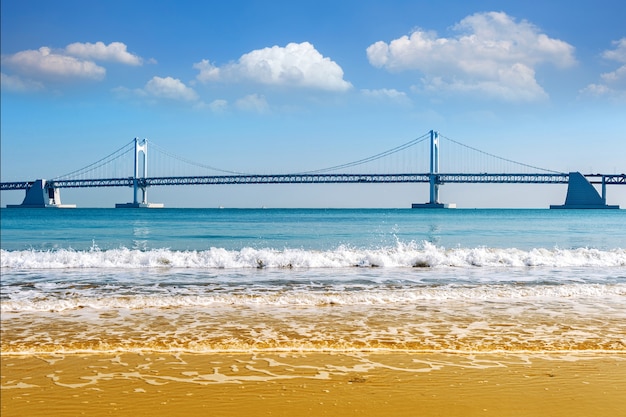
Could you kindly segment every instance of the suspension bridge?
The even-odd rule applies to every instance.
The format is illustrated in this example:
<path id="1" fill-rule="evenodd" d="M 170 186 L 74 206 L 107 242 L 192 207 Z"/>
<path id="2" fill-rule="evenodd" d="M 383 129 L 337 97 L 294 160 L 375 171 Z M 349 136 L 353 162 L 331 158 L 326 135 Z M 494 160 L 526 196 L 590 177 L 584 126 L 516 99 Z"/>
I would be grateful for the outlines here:
<path id="1" fill-rule="evenodd" d="M 449 183 L 484 183 L 569 184 L 565 203 L 551 208 L 620 208 L 606 203 L 606 186 L 610 184 L 626 185 L 626 174 L 582 174 L 578 172 L 560 172 L 515 161 L 483 151 L 442 135 L 435 131 L 431 131 L 415 139 L 380 153 L 350 162 L 325 168 L 293 173 L 273 174 L 256 174 L 227 170 L 193 161 L 173 153 L 151 142 L 151 171 L 159 173 L 148 176 L 148 140 L 136 138 L 116 151 L 82 168 L 49 180 L 42 179 L 0 183 L 0 191 L 25 190 L 26 195 L 22 204 L 6 206 L 14 208 L 49 207 L 63 208 L 76 206 L 61 203 L 60 188 L 131 187 L 133 191 L 133 202 L 115 204 L 119 208 L 156 208 L 164 205 L 148 202 L 147 188 L 158 186 L 239 184 L 389 183 L 428 183 L 430 193 L 428 202 L 411 204 L 413 208 L 451 208 L 455 205 L 439 202 L 439 186 Z M 443 141 L 451 150 L 440 154 L 440 145 Z M 601 184 L 601 195 L 596 189 L 592 184 Z M 439 166 L 445 166 L 450 171 L 442 172 Z"/>

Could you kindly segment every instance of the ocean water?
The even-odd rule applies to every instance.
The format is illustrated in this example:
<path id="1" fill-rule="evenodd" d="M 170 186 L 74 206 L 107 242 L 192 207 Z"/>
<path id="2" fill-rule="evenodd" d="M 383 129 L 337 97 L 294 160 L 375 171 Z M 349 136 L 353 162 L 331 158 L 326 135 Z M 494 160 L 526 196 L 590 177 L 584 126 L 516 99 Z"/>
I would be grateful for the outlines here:
<path id="1" fill-rule="evenodd" d="M 3 354 L 68 353 L 132 351 L 186 352 L 295 351 L 439 351 L 452 352 L 533 351 L 626 351 L 626 210 L 555 210 L 267 209 L 155 209 L 151 210 L 79 209 L 71 210 L 1 209 L 1 348 Z"/>

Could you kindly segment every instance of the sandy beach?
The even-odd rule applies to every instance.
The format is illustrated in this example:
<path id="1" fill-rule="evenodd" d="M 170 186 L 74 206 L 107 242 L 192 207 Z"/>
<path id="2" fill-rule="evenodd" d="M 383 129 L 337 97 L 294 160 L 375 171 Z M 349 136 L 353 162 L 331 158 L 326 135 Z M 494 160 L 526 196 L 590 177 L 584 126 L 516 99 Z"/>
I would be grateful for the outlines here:
<path id="1" fill-rule="evenodd" d="M 501 353 L 347 352 L 307 353 L 285 352 L 179 354 L 151 352 L 138 353 L 47 355 L 1 355 L 1 408 L 3 417 L 22 416 L 188 416 L 195 415 L 228 416 L 503 416 L 626 416 L 626 353 Z"/>

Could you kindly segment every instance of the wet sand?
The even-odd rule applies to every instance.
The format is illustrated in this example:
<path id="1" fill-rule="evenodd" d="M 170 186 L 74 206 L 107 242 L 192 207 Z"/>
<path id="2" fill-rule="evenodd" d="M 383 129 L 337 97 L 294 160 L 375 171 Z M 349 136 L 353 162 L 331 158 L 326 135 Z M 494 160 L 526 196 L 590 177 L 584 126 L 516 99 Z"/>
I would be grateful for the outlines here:
<path id="1" fill-rule="evenodd" d="M 626 416 L 626 352 L 527 353 L 419 353 L 396 352 L 304 353 L 291 352 L 225 353 L 116 353 L 53 355 L 1 355 L 1 413 L 2 417 L 23 416 L 225 416 L 548 416 L 553 417 Z"/>

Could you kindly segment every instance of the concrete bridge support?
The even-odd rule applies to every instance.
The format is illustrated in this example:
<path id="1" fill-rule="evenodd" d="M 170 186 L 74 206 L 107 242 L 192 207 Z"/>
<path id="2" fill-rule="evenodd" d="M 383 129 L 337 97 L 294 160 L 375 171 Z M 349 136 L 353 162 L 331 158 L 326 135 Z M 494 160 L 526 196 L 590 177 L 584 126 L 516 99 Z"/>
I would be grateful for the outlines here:
<path id="1" fill-rule="evenodd" d="M 144 138 L 141 142 L 139 138 L 135 138 L 135 154 L 134 165 L 133 188 L 133 194 L 134 198 L 132 203 L 119 203 L 114 206 L 117 208 L 161 208 L 165 206 L 160 203 L 147 203 L 147 186 L 139 184 L 141 178 L 145 179 L 147 176 L 148 162 L 147 156 L 148 146 L 148 140 Z M 140 167 L 142 167 L 143 175 L 140 179 L 139 175 Z M 139 193 L 140 189 L 142 194 L 141 203 L 139 200 Z M 139 156 L 140 152 L 142 155 L 142 160 L 140 161 Z"/>
<path id="2" fill-rule="evenodd" d="M 428 203 L 421 204 L 417 203 L 412 204 L 412 208 L 455 208 L 456 204 L 445 204 L 439 202 L 439 186 L 440 182 L 439 177 L 439 133 L 431 129 L 430 134 L 430 174 L 429 172 L 430 179 L 429 183 L 430 191 L 430 199 Z"/>
<path id="3" fill-rule="evenodd" d="M 619 205 L 606 205 L 606 185 L 604 176 L 602 180 L 602 197 L 597 191 L 593 185 L 579 172 L 569 172 L 568 189 L 564 205 L 550 205 L 550 209 L 619 209 Z"/>
<path id="4" fill-rule="evenodd" d="M 74 208 L 77 206 L 73 204 L 61 204 L 60 190 L 57 188 L 48 187 L 46 179 L 38 179 L 33 183 L 31 187 L 26 190 L 26 195 L 22 203 L 18 205 L 7 205 L 7 208 Z"/>

